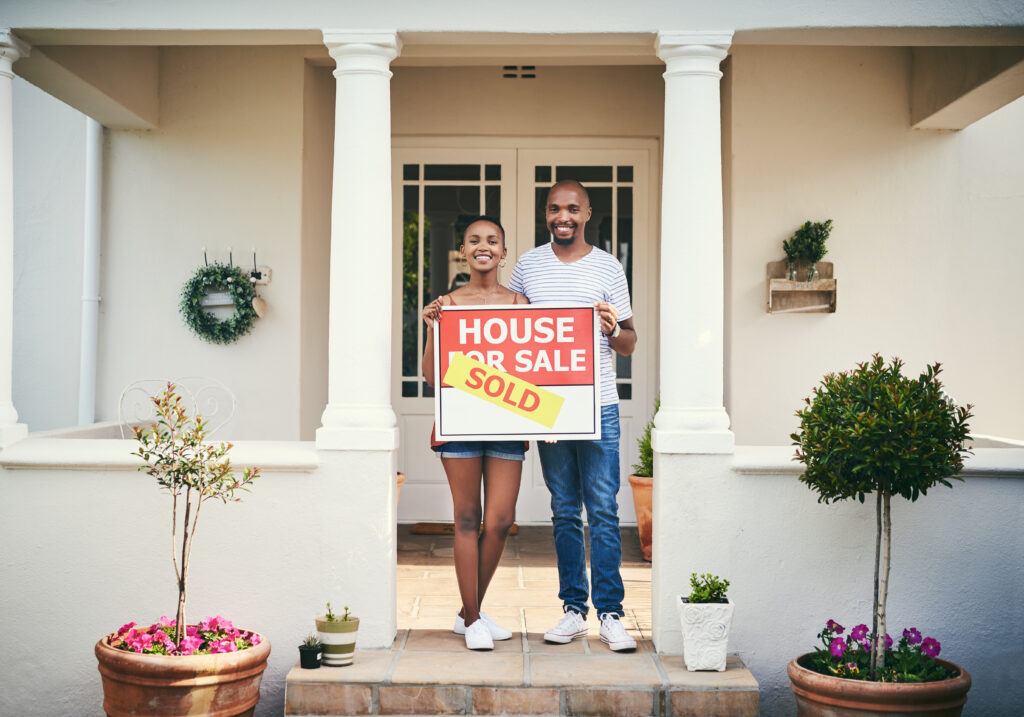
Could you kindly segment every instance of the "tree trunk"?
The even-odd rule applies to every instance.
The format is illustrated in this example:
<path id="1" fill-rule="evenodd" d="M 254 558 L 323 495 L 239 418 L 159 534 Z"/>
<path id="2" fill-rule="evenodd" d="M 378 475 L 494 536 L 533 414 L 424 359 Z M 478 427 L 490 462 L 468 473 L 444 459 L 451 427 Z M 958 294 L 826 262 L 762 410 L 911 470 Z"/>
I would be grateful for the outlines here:
<path id="1" fill-rule="evenodd" d="M 878 491 L 876 497 L 876 530 L 874 576 L 873 608 L 872 621 L 872 635 L 877 636 L 879 617 L 878 611 L 880 586 L 879 581 L 882 529 L 882 491 Z M 869 668 L 871 680 L 875 680 L 877 676 L 877 640 L 873 640 L 871 650 Z"/>
<path id="2" fill-rule="evenodd" d="M 186 635 L 186 616 L 185 612 L 186 594 L 184 583 L 179 584 L 179 596 L 176 617 L 175 642 L 179 649 L 181 642 Z"/>
<path id="3" fill-rule="evenodd" d="M 879 668 L 885 668 L 886 618 L 886 610 L 889 574 L 891 560 L 891 494 L 887 490 L 882 492 L 883 496 L 884 555 L 882 560 L 880 590 L 878 609 L 879 626 L 878 631 L 878 649 L 879 657 L 877 663 Z"/>

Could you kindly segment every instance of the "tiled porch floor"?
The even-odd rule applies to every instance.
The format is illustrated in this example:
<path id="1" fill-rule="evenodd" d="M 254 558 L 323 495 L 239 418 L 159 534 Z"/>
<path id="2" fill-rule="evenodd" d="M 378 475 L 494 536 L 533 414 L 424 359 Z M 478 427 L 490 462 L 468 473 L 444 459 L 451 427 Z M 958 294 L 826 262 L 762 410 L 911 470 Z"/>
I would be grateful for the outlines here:
<path id="1" fill-rule="evenodd" d="M 561 618 L 562 612 L 558 598 L 558 579 L 550 526 L 520 526 L 517 534 L 509 537 L 504 555 L 483 603 L 483 609 L 500 624 L 538 639 Z M 410 525 L 399 525 L 398 550 L 398 628 L 451 630 L 454 617 L 461 606 L 453 563 L 453 537 L 445 535 L 412 535 Z M 622 575 L 625 584 L 624 623 L 635 639 L 650 639 L 651 619 L 650 564 L 643 561 L 635 528 L 622 529 L 623 543 Z M 589 621 L 592 629 L 585 646 L 603 654 L 609 652 L 597 637 L 598 622 L 592 613 Z M 451 640 L 458 644 L 454 633 Z"/>
<path id="2" fill-rule="evenodd" d="M 758 705 L 757 683 L 738 658 L 731 658 L 726 672 L 688 673 L 680 656 L 657 656 L 650 641 L 650 565 L 642 560 L 635 529 L 623 529 L 623 576 L 626 586 L 624 624 L 640 645 L 635 653 L 611 653 L 599 639 L 596 617 L 590 616 L 591 635 L 564 646 L 544 643 L 542 634 L 559 620 L 557 575 L 550 527 L 521 527 L 509 540 L 504 556 L 483 605 L 489 616 L 515 632 L 511 640 L 495 643 L 494 652 L 469 652 L 451 627 L 460 605 L 452 560 L 452 537 L 441 535 L 413 535 L 409 526 L 399 526 L 398 567 L 398 635 L 390 650 L 357 650 L 354 664 L 346 668 L 292 669 L 287 678 L 286 715 L 413 714 L 667 715 L 757 715 Z"/>

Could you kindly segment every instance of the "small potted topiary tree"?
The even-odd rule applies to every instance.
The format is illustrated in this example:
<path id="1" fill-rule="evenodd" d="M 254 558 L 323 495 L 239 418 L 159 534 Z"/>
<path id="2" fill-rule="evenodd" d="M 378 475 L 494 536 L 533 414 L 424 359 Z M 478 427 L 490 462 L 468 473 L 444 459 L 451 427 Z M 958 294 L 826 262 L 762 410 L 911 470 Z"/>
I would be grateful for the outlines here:
<path id="1" fill-rule="evenodd" d="M 708 573 L 701 575 L 692 572 L 690 582 L 692 591 L 688 597 L 680 596 L 677 604 L 680 616 L 684 648 L 684 661 L 689 671 L 706 670 L 722 671 L 726 669 L 728 637 L 735 605 L 726 597 L 730 582 Z"/>
<path id="2" fill-rule="evenodd" d="M 651 443 L 651 433 L 654 423 L 654 417 L 660 408 L 660 399 L 656 398 L 651 418 L 637 442 L 639 451 L 638 462 L 633 465 L 633 473 L 629 477 L 633 498 L 639 536 L 643 558 L 647 561 L 652 561 L 653 489 L 653 451 Z"/>
<path id="3" fill-rule="evenodd" d="M 241 476 L 235 475 L 228 455 L 231 443 L 206 443 L 206 422 L 198 415 L 192 415 L 170 382 L 160 395 L 153 397 L 154 422 L 134 429 L 138 450 L 131 454 L 145 462 L 139 469 L 156 479 L 157 484 L 170 495 L 172 560 L 176 576 L 177 604 L 174 620 L 164 616 L 148 626 L 129 622 L 94 645 L 103 684 L 104 710 L 109 714 L 193 714 L 196 705 L 204 704 L 212 715 L 249 715 L 258 700 L 260 683 L 270 652 L 270 643 L 258 633 L 238 628 L 222 616 L 212 616 L 193 624 L 186 623 L 186 603 L 190 561 L 201 509 L 208 501 L 237 502 L 237 493 L 247 491 L 260 472 L 258 468 L 245 468 Z M 229 563 L 218 570 L 231 570 Z"/>
<path id="4" fill-rule="evenodd" d="M 846 629 L 831 619 L 821 634 L 828 647 L 792 660 L 788 670 L 800 710 L 822 705 L 835 705 L 830 694 L 847 706 L 862 692 L 866 702 L 877 704 L 893 696 L 894 704 L 905 704 L 906 695 L 899 696 L 901 688 L 913 687 L 912 693 L 920 699 L 930 691 L 923 685 L 934 683 L 940 701 L 949 705 L 964 704 L 971 678 L 954 664 L 935 659 L 939 643 L 931 638 L 924 639 L 916 628 L 906 629 L 895 650 L 886 630 L 886 609 L 891 551 L 891 500 L 894 495 L 913 502 L 938 483 L 950 487 L 949 478 L 958 479 L 963 466 L 971 405 L 957 406 L 941 389 L 939 364 L 929 365 L 917 379 L 901 375 L 902 361 L 894 359 L 888 364 L 878 355 L 849 372 L 827 375 L 798 413 L 801 429 L 790 436 L 797 447 L 795 458 L 806 466 L 800 480 L 818 493 L 819 503 L 855 498 L 864 503 L 865 496 L 875 492 L 876 537 L 872 628 L 859 624 L 846 639 L 839 637 Z M 959 707 L 940 714 L 960 714 Z"/>

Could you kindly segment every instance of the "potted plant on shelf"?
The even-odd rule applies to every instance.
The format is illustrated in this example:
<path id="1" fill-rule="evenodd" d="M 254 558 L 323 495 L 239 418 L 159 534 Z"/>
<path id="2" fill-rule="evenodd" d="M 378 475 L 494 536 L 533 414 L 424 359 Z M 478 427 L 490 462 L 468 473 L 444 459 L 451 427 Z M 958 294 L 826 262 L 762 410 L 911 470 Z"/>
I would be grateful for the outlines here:
<path id="1" fill-rule="evenodd" d="M 323 645 L 323 652 L 322 661 L 325 666 L 344 666 L 352 664 L 354 656 L 354 651 L 359 623 L 359 618 L 351 615 L 348 606 L 344 606 L 344 613 L 339 616 L 332 612 L 331 603 L 327 602 L 325 615 L 316 618 L 316 622 L 319 639 Z"/>
<path id="2" fill-rule="evenodd" d="M 971 406 L 958 406 L 941 391 L 940 364 L 929 365 L 917 379 L 903 376 L 899 358 L 887 364 L 877 355 L 848 372 L 827 375 L 798 413 L 801 429 L 791 437 L 797 447 L 796 459 L 806 466 L 800 480 L 819 494 L 818 501 L 823 503 L 875 494 L 876 536 L 872 627 L 858 624 L 844 640 L 844 628 L 831 620 L 819 636 L 828 647 L 795 659 L 787 666 L 800 715 L 832 714 L 839 704 L 847 711 L 842 714 L 872 714 L 885 710 L 881 706 L 915 704 L 915 714 L 959 715 L 971 682 L 968 673 L 955 664 L 936 659 L 940 643 L 923 637 L 915 627 L 906 629 L 895 650 L 885 624 L 891 552 L 891 498 L 896 495 L 913 502 L 938 483 L 948 487 L 963 467 Z"/>
<path id="3" fill-rule="evenodd" d="M 303 669 L 315 669 L 321 667 L 321 660 L 322 644 L 316 634 L 310 633 L 299 646 L 300 658 L 300 667 Z"/>
<path id="4" fill-rule="evenodd" d="M 140 467 L 172 495 L 172 558 L 177 579 L 178 599 L 175 619 L 164 617 L 147 627 L 130 622 L 97 642 L 95 649 L 103 684 L 105 712 L 109 715 L 170 715 L 201 714 L 234 715 L 250 714 L 259 698 L 259 686 L 270 652 L 270 642 L 257 633 L 233 627 L 224 617 L 210 617 L 189 626 L 185 612 L 189 563 L 201 508 L 208 500 L 237 501 L 236 492 L 248 490 L 260 469 L 246 468 L 240 478 L 234 475 L 227 455 L 232 444 L 204 444 L 206 424 L 199 416 L 191 417 L 171 382 L 161 394 L 153 399 L 155 417 L 152 425 L 134 428 L 139 448 L 134 454 L 147 463 Z M 196 711 L 197 705 L 205 705 L 205 711 Z"/>
<path id="5" fill-rule="evenodd" d="M 633 473 L 629 477 L 633 498 L 639 537 L 644 560 L 652 561 L 653 489 L 653 451 L 651 443 L 651 434 L 654 424 L 654 418 L 660 406 L 660 398 L 656 398 L 651 418 L 637 442 L 639 451 L 638 462 L 633 465 Z"/>
<path id="6" fill-rule="evenodd" d="M 806 262 L 808 266 L 806 281 L 810 282 L 814 280 L 816 273 L 816 265 L 827 253 L 826 242 L 832 230 L 832 219 L 821 222 L 815 222 L 807 221 L 795 231 L 791 238 L 783 242 L 783 248 L 787 258 L 788 268 L 788 278 L 792 281 L 796 280 L 798 262 Z"/>
<path id="7" fill-rule="evenodd" d="M 729 581 L 707 573 L 702 575 L 691 573 L 691 592 L 688 597 L 680 596 L 677 604 L 680 616 L 683 639 L 684 660 L 688 671 L 707 670 L 722 671 L 726 669 L 728 637 L 735 605 L 727 597 Z"/>

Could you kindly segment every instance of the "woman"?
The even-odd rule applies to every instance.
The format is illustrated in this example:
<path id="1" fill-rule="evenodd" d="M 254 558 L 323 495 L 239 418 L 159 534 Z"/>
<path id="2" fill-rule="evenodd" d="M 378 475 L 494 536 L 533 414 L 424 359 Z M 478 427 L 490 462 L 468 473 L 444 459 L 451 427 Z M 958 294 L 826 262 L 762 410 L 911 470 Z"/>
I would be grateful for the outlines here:
<path id="1" fill-rule="evenodd" d="M 432 447 L 442 461 L 452 494 L 454 518 L 454 563 L 463 606 L 455 620 L 454 632 L 465 635 L 466 648 L 477 650 L 493 650 L 493 641 L 511 638 L 512 632 L 493 622 L 480 608 L 486 590 L 501 558 L 508 533 L 514 521 L 525 448 L 524 441 L 460 441 L 438 442 L 432 437 Z M 504 230 L 496 220 L 480 215 L 467 226 L 460 249 L 469 266 L 469 282 L 424 307 L 422 316 L 427 326 L 426 344 L 422 362 L 423 375 L 428 384 L 434 386 L 433 328 L 435 320 L 442 320 L 442 307 L 456 305 L 527 304 L 526 298 L 500 285 L 497 277 L 499 264 L 506 258 Z M 484 504 L 481 512 L 481 475 L 484 488 Z"/>

